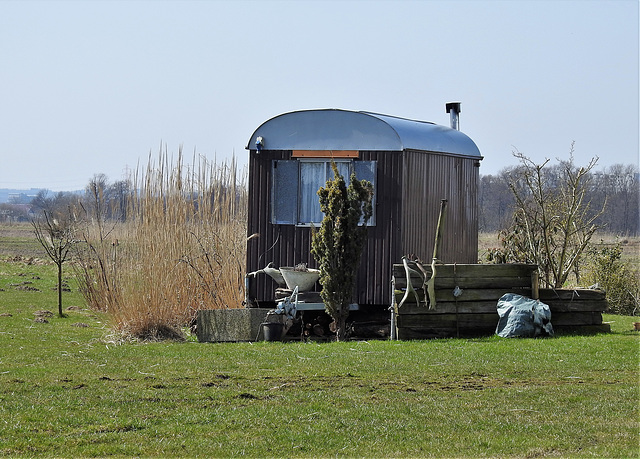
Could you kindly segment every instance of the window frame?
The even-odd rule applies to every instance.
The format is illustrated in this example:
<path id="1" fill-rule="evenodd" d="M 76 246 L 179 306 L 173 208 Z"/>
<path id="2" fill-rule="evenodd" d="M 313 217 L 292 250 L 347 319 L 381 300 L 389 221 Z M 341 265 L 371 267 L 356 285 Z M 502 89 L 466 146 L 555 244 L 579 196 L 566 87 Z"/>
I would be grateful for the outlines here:
<path id="1" fill-rule="evenodd" d="M 302 181 L 303 165 L 311 163 L 323 163 L 325 172 L 324 179 L 320 186 L 324 186 L 328 178 L 332 178 L 333 174 L 330 166 L 332 158 L 297 158 L 289 160 L 272 160 L 272 173 L 270 223 L 280 225 L 293 225 L 297 227 L 304 227 L 319 226 L 324 216 L 321 212 L 322 217 L 319 222 L 307 222 L 301 221 L 302 207 L 304 205 Z M 373 204 L 373 212 L 371 218 L 367 221 L 367 226 L 376 226 L 376 191 L 377 161 L 363 161 L 344 158 L 334 158 L 335 163 L 349 164 L 349 172 L 346 178 L 348 186 L 351 173 L 360 169 L 360 175 L 368 175 L 363 178 L 371 182 L 374 187 Z M 294 166 L 297 170 L 296 183 L 292 185 L 291 181 L 295 173 Z M 290 189 L 295 188 L 295 193 Z M 279 171 L 277 165 L 281 165 Z"/>

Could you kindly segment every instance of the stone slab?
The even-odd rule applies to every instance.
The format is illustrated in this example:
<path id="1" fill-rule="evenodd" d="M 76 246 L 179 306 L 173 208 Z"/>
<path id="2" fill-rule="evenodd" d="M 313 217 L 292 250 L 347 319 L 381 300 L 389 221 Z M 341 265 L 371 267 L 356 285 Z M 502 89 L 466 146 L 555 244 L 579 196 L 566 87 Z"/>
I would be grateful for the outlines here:
<path id="1" fill-rule="evenodd" d="M 208 310 L 199 310 L 197 318 L 197 337 L 199 342 L 226 342 L 255 341 L 262 338 L 261 324 L 266 321 L 268 309 L 249 308 L 247 309 L 230 309 Z"/>

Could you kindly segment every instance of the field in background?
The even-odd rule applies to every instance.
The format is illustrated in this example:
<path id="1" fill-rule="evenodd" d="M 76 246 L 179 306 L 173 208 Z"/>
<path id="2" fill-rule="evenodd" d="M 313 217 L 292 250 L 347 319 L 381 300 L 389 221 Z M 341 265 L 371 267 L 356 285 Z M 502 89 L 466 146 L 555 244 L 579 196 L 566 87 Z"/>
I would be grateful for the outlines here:
<path id="1" fill-rule="evenodd" d="M 39 258 L 43 260 L 48 260 L 45 251 L 35 238 L 33 226 L 28 223 L 16 223 L 12 224 L 0 223 L 0 259 L 6 257 L 29 258 Z"/>
<path id="2" fill-rule="evenodd" d="M 618 236 L 614 234 L 606 233 L 596 233 L 590 242 L 598 249 L 606 248 L 614 248 L 618 243 L 622 251 L 621 261 L 630 265 L 636 273 L 640 273 L 640 237 Z M 480 262 L 486 262 L 487 250 L 500 247 L 499 235 L 496 231 L 491 233 L 479 233 L 479 239 L 478 256 Z M 585 260 L 588 260 L 588 254 L 585 254 Z M 589 285 L 579 285 L 586 288 Z M 572 282 L 570 277 L 569 283 Z"/>
<path id="3" fill-rule="evenodd" d="M 33 235 L 33 229 L 31 225 L 27 223 L 21 223 L 17 224 L 0 224 L 0 244 L 2 244 L 0 251 L 0 255 L 32 257 L 45 257 L 44 250 L 38 244 Z M 632 263 L 636 266 L 640 266 L 640 237 L 630 237 L 618 236 L 611 234 L 596 234 L 591 242 L 597 244 L 601 243 L 611 247 L 620 242 L 623 252 L 624 258 Z M 483 260 L 488 249 L 501 246 L 500 244 L 497 231 L 490 233 L 480 233 L 478 252 L 479 260 Z"/>
<path id="4" fill-rule="evenodd" d="M 619 242 L 623 250 L 623 259 L 631 262 L 636 266 L 640 266 L 640 237 L 636 237 L 618 236 L 614 234 L 604 233 L 596 233 L 590 242 L 597 245 L 601 244 L 605 246 L 612 247 Z M 499 237 L 497 232 L 479 233 L 479 260 L 483 260 L 488 249 L 500 247 Z"/>
<path id="5" fill-rule="evenodd" d="M 18 224 L 0 224 L 0 256 L 13 257 L 17 259 L 27 259 L 34 258 L 41 262 L 48 263 L 45 252 L 35 239 L 32 226 L 26 222 Z M 610 234 L 596 234 L 592 240 L 596 244 L 613 248 L 618 242 L 623 251 L 623 260 L 629 263 L 635 268 L 636 272 L 640 271 L 640 237 L 622 237 Z M 242 266 L 233 269 L 242 273 L 244 258 L 244 243 L 245 229 L 242 225 L 238 225 L 235 237 L 231 234 L 227 235 L 226 247 L 231 248 L 234 259 Z M 492 248 L 499 247 L 498 233 L 480 233 L 478 255 L 480 262 L 485 262 L 487 250 Z M 237 298 L 239 304 L 242 300 L 241 293 Z M 233 276 L 238 278 L 238 273 Z"/>

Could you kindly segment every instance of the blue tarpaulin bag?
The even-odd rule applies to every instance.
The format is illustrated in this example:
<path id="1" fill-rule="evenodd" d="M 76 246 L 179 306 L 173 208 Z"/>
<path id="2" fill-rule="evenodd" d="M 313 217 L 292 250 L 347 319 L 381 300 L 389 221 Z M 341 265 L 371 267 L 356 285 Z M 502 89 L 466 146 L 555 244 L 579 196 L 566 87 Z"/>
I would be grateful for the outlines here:
<path id="1" fill-rule="evenodd" d="M 496 330 L 496 334 L 502 337 L 522 337 L 553 336 L 553 329 L 551 323 L 551 314 L 549 306 L 537 300 L 530 299 L 521 295 L 511 293 L 507 293 L 498 300 L 497 309 L 499 320 Z"/>

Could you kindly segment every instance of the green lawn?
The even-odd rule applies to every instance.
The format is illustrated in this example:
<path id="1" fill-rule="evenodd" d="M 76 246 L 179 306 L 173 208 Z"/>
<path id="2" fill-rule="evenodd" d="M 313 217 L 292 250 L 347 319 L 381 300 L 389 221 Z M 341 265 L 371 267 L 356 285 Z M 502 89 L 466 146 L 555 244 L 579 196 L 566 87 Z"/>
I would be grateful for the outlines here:
<path id="1" fill-rule="evenodd" d="M 633 317 L 605 316 L 614 333 L 589 336 L 561 336 L 550 339 L 453 339 L 409 342 L 281 343 L 200 344 L 191 340 L 183 343 L 120 344 L 110 334 L 107 317 L 86 310 L 72 278 L 64 299 L 68 318 L 49 317 L 47 323 L 34 322 L 37 310 L 57 311 L 54 266 L 0 262 L 0 456 L 90 456 L 315 457 L 319 456 L 364 457 L 635 457 L 639 456 L 639 334 L 632 331 Z"/>

